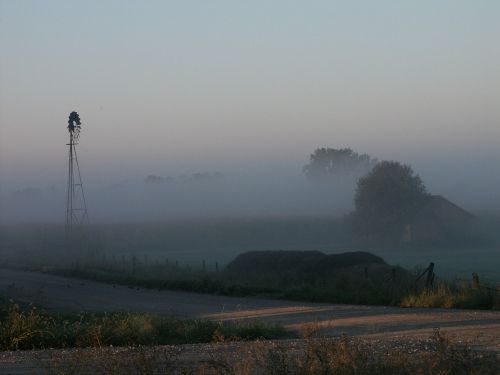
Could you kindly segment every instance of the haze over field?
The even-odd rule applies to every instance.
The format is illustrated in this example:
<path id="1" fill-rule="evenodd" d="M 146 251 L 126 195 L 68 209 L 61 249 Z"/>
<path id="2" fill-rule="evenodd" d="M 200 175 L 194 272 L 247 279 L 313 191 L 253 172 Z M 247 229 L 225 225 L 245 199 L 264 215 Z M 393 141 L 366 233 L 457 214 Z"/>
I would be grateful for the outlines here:
<path id="1" fill-rule="evenodd" d="M 411 164 L 433 194 L 441 194 L 470 210 L 500 210 L 500 42 L 500 3 L 496 1 L 343 2 L 339 1 L 261 1 L 248 3 L 228 1 L 139 2 L 105 1 L 0 1 L 0 222 L 63 221 L 67 159 L 66 117 L 73 109 L 80 113 L 83 125 L 79 155 L 92 221 L 251 215 L 339 215 L 352 209 L 352 187 L 314 187 L 304 177 L 301 170 L 316 147 L 348 147 L 382 160 L 389 159 Z M 223 178 L 200 182 L 178 177 L 200 172 L 223 173 Z M 175 177 L 173 182 L 150 186 L 143 181 L 150 174 Z"/>

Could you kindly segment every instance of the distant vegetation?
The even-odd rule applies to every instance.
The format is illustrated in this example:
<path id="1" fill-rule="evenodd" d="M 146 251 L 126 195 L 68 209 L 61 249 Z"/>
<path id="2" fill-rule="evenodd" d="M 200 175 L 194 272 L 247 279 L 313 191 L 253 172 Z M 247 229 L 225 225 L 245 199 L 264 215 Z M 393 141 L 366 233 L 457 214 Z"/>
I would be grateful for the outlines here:
<path id="1" fill-rule="evenodd" d="M 220 172 L 216 172 L 212 173 L 208 172 L 197 172 L 199 173 L 194 173 L 188 176 L 186 175 L 182 175 L 177 177 L 165 176 L 165 177 L 152 174 L 147 176 L 144 180 L 145 183 L 149 185 L 156 185 L 172 183 L 190 183 L 188 182 L 196 183 L 223 180 L 225 176 Z"/>
<path id="2" fill-rule="evenodd" d="M 318 252 L 252 252 L 238 256 L 224 271 L 216 272 L 198 269 L 194 270 L 178 267 L 173 264 L 158 264 L 148 265 L 141 263 L 123 265 L 110 262 L 98 264 L 79 264 L 69 268 L 53 268 L 48 271 L 63 276 L 91 279 L 104 282 L 149 288 L 179 290 L 192 292 L 238 296 L 255 296 L 316 302 L 407 306 L 422 307 L 500 309 L 500 294 L 492 285 L 486 285 L 482 288 L 473 289 L 469 283 L 459 282 L 436 281 L 432 286 L 427 286 L 424 278 L 417 279 L 417 275 L 402 268 L 388 265 L 381 258 L 365 253 L 341 254 L 327 256 Z M 315 272 L 314 264 L 323 263 Z"/>
<path id="3" fill-rule="evenodd" d="M 318 148 L 311 154 L 309 163 L 302 168 L 308 179 L 315 182 L 334 182 L 339 183 L 346 179 L 355 182 L 361 177 L 365 175 L 376 165 L 377 161 L 366 154 L 359 154 L 348 148 L 339 149 L 329 148 Z"/>
<path id="4" fill-rule="evenodd" d="M 441 247 L 464 244 L 480 244 L 488 241 L 479 235 L 472 215 L 442 197 L 429 194 L 423 182 L 410 166 L 394 161 L 379 161 L 366 154 L 361 155 L 350 149 L 318 148 L 310 156 L 310 160 L 303 170 L 308 179 L 315 182 L 331 182 L 332 194 L 346 193 L 346 188 L 354 198 L 355 210 L 347 218 L 352 227 L 354 242 L 357 246 L 394 246 L 401 247 L 413 244 Z"/>
<path id="5" fill-rule="evenodd" d="M 394 162 L 383 161 L 377 164 L 370 173 L 359 180 L 354 200 L 355 204 L 355 211 L 353 215 L 353 222 L 356 233 L 360 236 L 378 243 L 399 241 L 405 224 L 411 221 L 420 208 L 429 197 L 424 184 L 419 176 L 415 174 L 410 166 Z"/>
<path id="6" fill-rule="evenodd" d="M 223 338 L 227 340 L 252 340 L 261 338 L 268 339 L 282 338 L 288 335 L 281 326 L 265 324 L 259 321 L 228 323 L 220 323 L 204 320 L 194 320 L 148 314 L 114 313 L 94 314 L 90 313 L 72 314 L 60 314 L 49 313 L 32 306 L 20 305 L 0 297 L 0 351 L 51 348 L 89 347 L 145 345 L 181 344 L 210 342 Z"/>

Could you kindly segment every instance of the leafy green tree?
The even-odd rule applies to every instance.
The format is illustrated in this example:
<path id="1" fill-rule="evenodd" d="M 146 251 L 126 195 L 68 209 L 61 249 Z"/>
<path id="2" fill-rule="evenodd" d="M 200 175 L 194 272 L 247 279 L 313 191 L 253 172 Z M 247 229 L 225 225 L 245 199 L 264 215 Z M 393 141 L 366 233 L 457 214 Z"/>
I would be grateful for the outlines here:
<path id="1" fill-rule="evenodd" d="M 378 161 L 365 154 L 359 154 L 348 148 L 339 149 L 329 148 L 318 148 L 311 154 L 309 163 L 303 167 L 303 171 L 308 178 L 313 181 L 327 181 L 344 179 L 355 180 L 369 172 Z"/>
<path id="2" fill-rule="evenodd" d="M 382 161 L 376 165 L 368 175 L 359 179 L 354 200 L 355 205 L 354 220 L 354 229 L 357 235 L 370 239 L 383 240 L 398 239 L 405 224 L 413 218 L 419 208 L 429 197 L 424 184 L 419 176 L 415 174 L 410 166 L 392 161 Z"/>

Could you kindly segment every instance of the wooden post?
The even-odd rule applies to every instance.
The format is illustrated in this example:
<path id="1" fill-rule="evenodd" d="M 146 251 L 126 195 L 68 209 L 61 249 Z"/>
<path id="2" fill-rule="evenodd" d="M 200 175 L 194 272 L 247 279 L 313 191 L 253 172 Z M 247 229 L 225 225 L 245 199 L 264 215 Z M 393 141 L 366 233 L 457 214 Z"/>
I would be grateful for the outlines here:
<path id="1" fill-rule="evenodd" d="M 427 270 L 426 288 L 432 287 L 433 285 L 434 277 L 435 277 L 433 269 L 434 269 L 434 264 L 435 263 L 431 262 Z"/>
<path id="2" fill-rule="evenodd" d="M 479 283 L 479 279 L 478 274 L 474 272 L 473 274 L 472 272 L 472 288 L 475 289 L 479 289 L 480 287 Z"/>
<path id="3" fill-rule="evenodd" d="M 136 265 L 137 261 L 135 256 L 136 255 L 132 256 L 132 271 L 134 275 L 136 271 Z"/>
<path id="4" fill-rule="evenodd" d="M 215 271 L 218 272 L 219 268 L 218 263 L 216 260 L 215 267 Z"/>

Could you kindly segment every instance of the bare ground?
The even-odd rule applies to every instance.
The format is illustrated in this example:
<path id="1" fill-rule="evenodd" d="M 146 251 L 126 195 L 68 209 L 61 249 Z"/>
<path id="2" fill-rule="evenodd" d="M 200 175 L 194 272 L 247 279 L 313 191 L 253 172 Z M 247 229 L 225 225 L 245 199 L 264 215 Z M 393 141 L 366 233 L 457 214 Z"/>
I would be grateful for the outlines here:
<path id="1" fill-rule="evenodd" d="M 258 318 L 265 322 L 278 323 L 291 330 L 298 330 L 305 325 L 314 324 L 321 327 L 325 333 L 332 335 L 349 334 L 389 345 L 403 346 L 425 341 L 436 327 L 458 341 L 466 342 L 479 349 L 500 352 L 500 311 L 426 309 L 309 303 L 251 298 L 241 298 L 172 291 L 161 291 L 106 284 L 85 280 L 70 279 L 46 274 L 0 269 L 0 294 L 25 302 L 31 302 L 51 310 L 80 311 L 119 311 L 142 312 L 204 318 L 218 321 L 252 319 Z M 0 374 L 36 373 L 40 369 L 39 364 L 52 355 L 64 356 L 68 350 L 13 353 L 0 353 Z M 197 357 L 212 350 L 213 344 L 193 346 L 186 346 L 183 352 L 188 358 Z"/>

